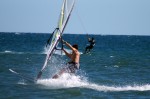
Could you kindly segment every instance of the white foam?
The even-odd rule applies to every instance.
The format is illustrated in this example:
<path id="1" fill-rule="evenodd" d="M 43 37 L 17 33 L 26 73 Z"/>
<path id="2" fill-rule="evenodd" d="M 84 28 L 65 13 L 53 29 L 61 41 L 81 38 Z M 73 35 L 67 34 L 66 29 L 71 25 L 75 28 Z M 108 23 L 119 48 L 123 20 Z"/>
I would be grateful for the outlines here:
<path id="1" fill-rule="evenodd" d="M 142 85 L 136 85 L 132 86 L 128 85 L 124 86 L 111 86 L 101 85 L 89 82 L 85 79 L 84 79 L 79 76 L 71 75 L 67 74 L 63 74 L 60 78 L 56 79 L 42 79 L 37 81 L 37 85 L 38 84 L 45 86 L 43 88 L 53 89 L 57 89 L 68 88 L 77 87 L 91 89 L 98 91 L 105 91 L 103 92 L 112 91 L 149 91 L 150 89 L 150 84 Z"/>
<path id="2" fill-rule="evenodd" d="M 18 84 L 23 85 L 27 85 L 27 84 L 24 80 L 20 80 L 18 83 Z"/>
<path id="3" fill-rule="evenodd" d="M 17 52 L 17 51 L 5 50 L 6 51 L 0 52 L 0 53 L 2 53 L 2 54 L 43 54 L 43 53 L 34 53 L 34 52 Z M 44 53 L 45 54 L 45 53 Z"/>
<path id="4" fill-rule="evenodd" d="M 37 81 L 37 84 L 40 84 L 46 86 L 47 88 L 54 89 L 68 88 L 75 87 L 80 87 L 84 85 L 85 83 L 81 80 L 80 76 L 71 75 L 67 74 L 63 74 L 60 78 L 56 79 L 42 79 Z"/>
<path id="5" fill-rule="evenodd" d="M 0 53 L 4 53 L 15 54 L 24 54 L 26 52 L 16 52 L 8 50 L 3 51 L 5 52 L 0 52 Z"/>
<path id="6" fill-rule="evenodd" d="M 150 85 L 149 84 L 145 85 L 139 85 L 141 86 L 137 85 L 131 86 L 129 85 L 121 87 L 117 86 L 111 86 L 99 85 L 95 84 L 91 84 L 88 86 L 86 87 L 88 88 L 99 91 L 106 91 L 104 92 L 109 91 L 149 91 L 150 89 Z"/>
<path id="7" fill-rule="evenodd" d="M 6 50 L 3 52 L 8 53 L 12 53 L 12 51 Z"/>

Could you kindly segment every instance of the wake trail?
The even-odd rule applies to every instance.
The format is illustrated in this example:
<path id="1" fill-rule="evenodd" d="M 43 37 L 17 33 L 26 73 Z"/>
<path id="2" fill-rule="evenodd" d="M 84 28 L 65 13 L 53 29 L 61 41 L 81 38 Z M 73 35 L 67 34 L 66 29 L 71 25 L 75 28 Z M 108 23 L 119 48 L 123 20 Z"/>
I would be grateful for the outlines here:
<path id="1" fill-rule="evenodd" d="M 38 84 L 42 85 L 43 88 L 50 89 L 61 89 L 77 87 L 81 88 L 85 88 L 94 90 L 99 91 L 103 91 L 105 92 L 110 91 L 114 92 L 112 91 L 150 91 L 150 84 L 142 85 L 136 85 L 132 86 L 128 85 L 124 86 L 111 86 L 101 85 L 93 83 L 91 83 L 84 79 L 79 76 L 71 75 L 67 74 L 63 74 L 62 77 L 61 77 L 58 79 L 42 79 L 37 81 L 37 85 Z"/>
<path id="2" fill-rule="evenodd" d="M 90 84 L 84 88 L 87 88 L 99 91 L 150 91 L 150 85 L 149 84 L 145 85 L 137 85 L 131 86 L 129 85 L 120 87 L 116 86 L 109 86 L 101 85 L 93 84 Z"/>

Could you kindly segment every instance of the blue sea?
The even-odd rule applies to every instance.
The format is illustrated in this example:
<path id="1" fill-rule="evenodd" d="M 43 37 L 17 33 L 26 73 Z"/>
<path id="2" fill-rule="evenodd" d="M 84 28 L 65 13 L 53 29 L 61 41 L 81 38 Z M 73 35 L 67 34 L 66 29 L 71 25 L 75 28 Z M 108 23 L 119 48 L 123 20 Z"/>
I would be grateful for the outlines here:
<path id="1" fill-rule="evenodd" d="M 0 36 L 0 99 L 150 99 L 150 36 L 144 36 L 122 35 L 89 35 L 89 37 L 94 37 L 96 41 L 96 45 L 91 52 L 87 54 L 83 54 L 86 46 L 88 45 L 87 35 L 75 34 L 64 34 L 63 39 L 72 44 L 78 44 L 81 55 L 80 60 L 80 70 L 74 75 L 64 74 L 58 79 L 51 79 L 52 76 L 60 70 L 69 59 L 60 51 L 56 51 L 55 53 L 49 62 L 47 67 L 44 71 L 41 79 L 34 83 L 27 80 L 9 71 L 10 68 L 16 71 L 21 74 L 25 75 L 30 78 L 35 79 L 37 75 L 44 63 L 47 51 L 45 46 L 50 34 L 38 33 L 2 33 L 1 31 Z M 70 51 L 66 46 L 65 48 Z"/>

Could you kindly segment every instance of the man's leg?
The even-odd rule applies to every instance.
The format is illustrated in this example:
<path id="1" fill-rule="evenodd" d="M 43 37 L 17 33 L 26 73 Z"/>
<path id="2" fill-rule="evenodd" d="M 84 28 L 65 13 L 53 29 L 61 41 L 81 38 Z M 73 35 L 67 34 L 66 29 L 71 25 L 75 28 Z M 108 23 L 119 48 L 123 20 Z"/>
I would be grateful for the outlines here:
<path id="1" fill-rule="evenodd" d="M 64 67 L 63 69 L 59 71 L 59 73 L 54 75 L 52 78 L 55 79 L 59 78 L 66 70 Z"/>

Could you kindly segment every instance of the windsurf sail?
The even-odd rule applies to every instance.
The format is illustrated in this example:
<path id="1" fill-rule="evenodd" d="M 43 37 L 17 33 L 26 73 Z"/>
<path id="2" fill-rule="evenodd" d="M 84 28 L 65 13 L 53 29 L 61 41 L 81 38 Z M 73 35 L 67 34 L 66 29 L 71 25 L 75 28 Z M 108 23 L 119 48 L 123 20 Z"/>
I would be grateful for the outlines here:
<path id="1" fill-rule="evenodd" d="M 37 78 L 38 80 L 41 76 L 43 71 L 47 66 L 48 62 L 51 58 L 54 52 L 55 51 L 58 44 L 61 40 L 61 36 L 62 36 L 66 26 L 70 17 L 72 11 L 74 7 L 75 1 L 76 0 L 63 0 L 63 2 L 61 10 L 59 19 L 57 28 L 56 28 L 52 34 L 51 39 L 49 39 L 50 43 L 47 54 L 44 64 L 41 69 L 37 76 Z"/>

